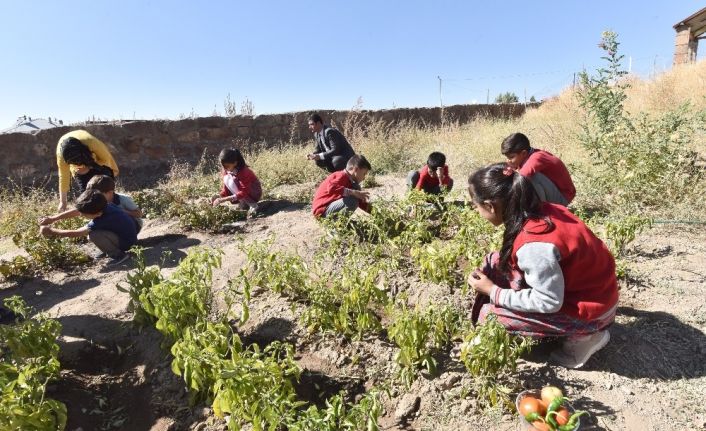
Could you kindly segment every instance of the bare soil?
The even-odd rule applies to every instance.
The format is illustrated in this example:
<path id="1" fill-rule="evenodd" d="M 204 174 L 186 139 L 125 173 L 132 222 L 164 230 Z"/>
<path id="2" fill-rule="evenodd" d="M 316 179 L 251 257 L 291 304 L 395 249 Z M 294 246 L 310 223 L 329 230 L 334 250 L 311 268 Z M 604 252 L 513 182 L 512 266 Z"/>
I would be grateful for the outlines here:
<path id="1" fill-rule="evenodd" d="M 659 224 L 639 236 L 629 249 L 630 279 L 622 285 L 619 314 L 611 330 L 611 342 L 580 370 L 568 370 L 546 363 L 552 343 L 542 344 L 521 362 L 517 372 L 523 388 L 537 388 L 550 383 L 563 388 L 575 408 L 592 412 L 580 429 L 593 430 L 671 430 L 706 429 L 706 295 L 706 232 L 699 226 Z M 225 430 L 207 405 L 191 406 L 182 381 L 170 371 L 170 357 L 160 347 L 161 337 L 152 327 L 140 331 L 131 324 L 128 295 L 116 289 L 133 265 L 127 264 L 112 270 L 99 265 L 49 273 L 34 279 L 0 285 L 0 298 L 18 294 L 38 311 L 45 312 L 62 322 L 61 353 L 62 377 L 50 386 L 48 395 L 67 404 L 69 416 L 68 430 Z M 299 324 L 297 307 L 278 295 L 263 291 L 255 292 L 249 321 L 240 330 L 246 343 L 267 344 L 277 339 L 293 343 L 303 373 L 296 390 L 302 399 L 318 404 L 343 389 L 352 400 L 393 373 L 395 347 L 378 337 L 355 342 L 331 335 L 308 334 Z M 221 291 L 246 261 L 238 247 L 239 241 L 261 240 L 275 234 L 275 247 L 296 251 L 311 260 L 322 233 L 307 207 L 280 201 L 272 203 L 265 216 L 246 222 L 240 233 L 215 235 L 181 230 L 174 220 L 147 220 L 140 237 L 149 264 L 159 264 L 171 271 L 192 246 L 221 247 L 225 252 L 222 268 L 215 274 L 214 291 Z M 471 430 L 520 430 L 516 415 L 479 411 L 474 400 L 461 398 L 463 386 L 471 382 L 463 367 L 446 352 L 440 359 L 440 375 L 419 377 L 408 392 L 397 386 L 384 401 L 386 411 L 379 424 L 385 429 Z M 410 279 L 405 287 L 412 301 L 421 303 L 453 300 L 466 305 L 470 300 L 443 287 Z M 393 195 L 404 187 L 399 179 L 378 177 L 383 186 L 373 189 L 374 195 Z M 394 414 L 403 403 L 411 403 L 414 413 L 401 423 Z M 18 253 L 2 241 L 1 259 Z"/>

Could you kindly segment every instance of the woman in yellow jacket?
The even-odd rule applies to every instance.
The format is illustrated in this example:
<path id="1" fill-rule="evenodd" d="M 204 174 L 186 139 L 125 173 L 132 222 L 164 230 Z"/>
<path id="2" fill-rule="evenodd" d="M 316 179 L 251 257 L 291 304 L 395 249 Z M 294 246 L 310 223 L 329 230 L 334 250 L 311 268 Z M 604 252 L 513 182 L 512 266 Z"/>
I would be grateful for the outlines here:
<path id="1" fill-rule="evenodd" d="M 64 135 L 59 139 L 56 151 L 56 155 L 59 177 L 59 190 L 60 202 L 58 207 L 59 211 L 65 211 L 67 204 L 67 197 L 70 186 L 70 176 L 73 176 L 81 192 L 85 191 L 87 183 L 94 175 L 107 175 L 113 178 L 119 174 L 118 167 L 106 145 L 85 130 L 75 130 Z"/>

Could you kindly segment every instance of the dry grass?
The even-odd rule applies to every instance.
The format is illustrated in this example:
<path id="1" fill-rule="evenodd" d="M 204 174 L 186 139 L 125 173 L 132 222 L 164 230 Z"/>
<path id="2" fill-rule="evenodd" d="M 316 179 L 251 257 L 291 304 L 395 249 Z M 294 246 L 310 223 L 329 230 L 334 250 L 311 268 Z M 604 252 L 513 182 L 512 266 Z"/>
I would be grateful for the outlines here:
<path id="1" fill-rule="evenodd" d="M 706 59 L 696 63 L 677 67 L 650 80 L 642 80 L 635 78 L 630 79 L 631 87 L 628 91 L 628 99 L 625 107 L 631 112 L 663 113 L 675 108 L 684 103 L 688 102 L 697 109 L 706 109 Z"/>

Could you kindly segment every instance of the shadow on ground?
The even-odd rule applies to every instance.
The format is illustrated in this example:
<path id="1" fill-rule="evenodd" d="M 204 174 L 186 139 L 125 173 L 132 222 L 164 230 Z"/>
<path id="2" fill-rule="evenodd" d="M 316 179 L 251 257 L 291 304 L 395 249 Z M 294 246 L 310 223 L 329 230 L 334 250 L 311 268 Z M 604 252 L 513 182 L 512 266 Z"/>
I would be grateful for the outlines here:
<path id="1" fill-rule="evenodd" d="M 0 300 L 15 295 L 22 297 L 26 304 L 38 312 L 46 311 L 55 305 L 80 295 L 89 289 L 97 286 L 101 283 L 97 279 L 75 280 L 73 279 L 69 282 L 58 284 L 42 279 L 34 279 L 21 284 L 17 287 L 0 290 Z"/>
<path id="2" fill-rule="evenodd" d="M 695 359 L 706 357 L 706 335 L 700 330 L 681 321 L 670 313 L 639 310 L 628 307 L 619 307 L 615 325 L 610 328 L 611 342 L 594 356 L 587 365 L 588 369 L 609 371 L 630 378 L 647 378 L 667 380 L 677 380 L 685 378 L 696 378 L 706 376 L 706 361 Z"/>

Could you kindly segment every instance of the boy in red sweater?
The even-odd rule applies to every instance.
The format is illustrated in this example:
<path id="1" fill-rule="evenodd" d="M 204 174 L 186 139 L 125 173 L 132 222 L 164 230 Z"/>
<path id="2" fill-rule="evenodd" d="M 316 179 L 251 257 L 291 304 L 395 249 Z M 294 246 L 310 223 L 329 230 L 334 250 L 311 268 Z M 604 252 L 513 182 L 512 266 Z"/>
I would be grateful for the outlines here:
<path id="1" fill-rule="evenodd" d="M 312 205 L 312 211 L 315 217 L 326 217 L 344 210 L 353 211 L 358 207 L 367 212 L 370 212 L 370 204 L 368 203 L 369 193 L 361 190 L 360 184 L 365 178 L 371 168 L 370 164 L 364 156 L 360 155 L 354 155 L 348 161 L 345 170 L 332 173 L 320 184 L 316 191 Z"/>
<path id="2" fill-rule="evenodd" d="M 258 209 L 258 202 L 262 196 L 262 190 L 261 185 L 256 175 L 247 165 L 239 149 L 228 148 L 221 151 L 219 158 L 223 169 L 221 173 L 222 179 L 222 187 L 220 193 L 212 198 L 212 205 L 216 206 L 224 202 L 229 202 L 233 204 L 238 204 L 239 209 L 243 210 L 248 209 L 250 215 L 256 214 Z"/>
<path id="3" fill-rule="evenodd" d="M 407 184 L 410 189 L 415 188 L 430 194 L 439 194 L 443 191 L 449 191 L 453 186 L 453 179 L 449 177 L 448 167 L 446 164 L 446 158 L 444 154 L 440 152 L 432 152 L 428 157 L 427 163 L 419 170 L 410 171 L 407 178 Z"/>
<path id="4" fill-rule="evenodd" d="M 561 160 L 547 151 L 532 148 L 527 137 L 521 133 L 513 133 L 503 140 L 501 147 L 501 152 L 507 159 L 508 164 L 522 175 L 530 180 L 541 200 L 561 205 L 566 206 L 574 199 L 576 191 L 569 172 Z"/>

